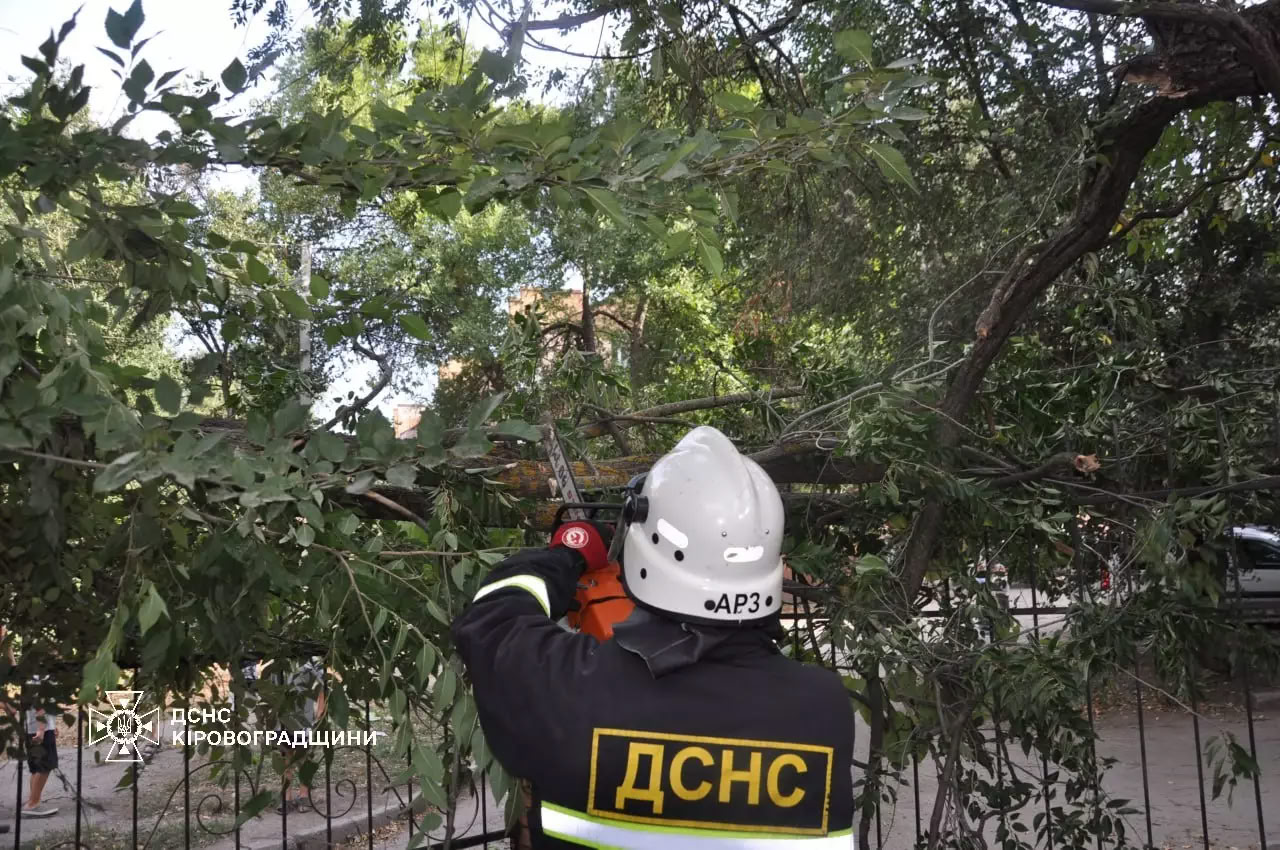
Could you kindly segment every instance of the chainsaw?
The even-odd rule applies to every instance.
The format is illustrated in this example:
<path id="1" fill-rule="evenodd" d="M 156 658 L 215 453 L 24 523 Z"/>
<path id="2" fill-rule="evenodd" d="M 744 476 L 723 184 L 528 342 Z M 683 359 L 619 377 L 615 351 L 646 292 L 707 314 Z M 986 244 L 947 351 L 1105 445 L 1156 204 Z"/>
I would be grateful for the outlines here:
<path id="1" fill-rule="evenodd" d="M 557 529 L 563 522 L 582 521 L 596 521 L 601 514 L 617 513 L 616 525 L 607 568 L 585 571 L 580 579 L 575 597 L 576 609 L 569 612 L 567 620 L 570 627 L 604 642 L 612 637 L 614 624 L 627 619 L 635 605 L 627 595 L 621 581 L 621 568 L 618 560 L 625 529 L 621 520 L 624 507 L 621 503 L 595 502 L 584 501 L 554 426 L 549 420 L 544 427 L 544 446 L 553 471 L 561 500 L 552 526 Z"/>

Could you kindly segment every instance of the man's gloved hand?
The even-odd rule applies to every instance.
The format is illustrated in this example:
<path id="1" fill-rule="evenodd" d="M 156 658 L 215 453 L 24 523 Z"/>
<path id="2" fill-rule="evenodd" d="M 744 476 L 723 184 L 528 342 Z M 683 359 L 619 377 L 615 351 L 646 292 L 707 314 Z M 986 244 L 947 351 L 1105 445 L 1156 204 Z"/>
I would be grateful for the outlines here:
<path id="1" fill-rule="evenodd" d="M 554 531 L 550 546 L 564 546 L 578 551 L 585 562 L 587 570 L 601 569 L 607 566 L 609 546 L 613 531 L 605 525 L 588 521 L 571 521 L 561 525 Z"/>

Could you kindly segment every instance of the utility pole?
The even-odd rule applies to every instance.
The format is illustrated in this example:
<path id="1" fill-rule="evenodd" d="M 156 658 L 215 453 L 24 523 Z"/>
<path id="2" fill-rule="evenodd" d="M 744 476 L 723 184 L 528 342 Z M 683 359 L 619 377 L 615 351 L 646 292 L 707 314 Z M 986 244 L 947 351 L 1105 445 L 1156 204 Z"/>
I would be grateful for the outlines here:
<path id="1" fill-rule="evenodd" d="M 309 409 L 313 403 L 309 391 L 309 379 L 312 366 L 311 335 L 311 319 L 305 319 L 300 322 L 299 334 L 300 366 L 303 389 L 300 395 L 300 403 Z M 297 283 L 298 294 L 305 299 L 309 298 L 310 290 L 312 255 L 311 243 L 307 241 L 302 243 L 300 268 Z"/>

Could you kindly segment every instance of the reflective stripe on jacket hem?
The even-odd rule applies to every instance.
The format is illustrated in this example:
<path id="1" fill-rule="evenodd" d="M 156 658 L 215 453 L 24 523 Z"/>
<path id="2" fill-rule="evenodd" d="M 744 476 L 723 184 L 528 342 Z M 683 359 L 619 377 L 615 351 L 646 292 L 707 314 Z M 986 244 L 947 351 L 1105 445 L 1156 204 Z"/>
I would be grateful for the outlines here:
<path id="1" fill-rule="evenodd" d="M 546 585 L 545 580 L 538 576 L 525 574 L 512 576 L 494 582 L 479 589 L 474 598 L 475 602 L 498 590 L 509 587 L 517 587 L 524 590 L 535 597 L 548 616 L 550 616 L 549 596 Z"/>
<path id="2" fill-rule="evenodd" d="M 656 847 L 665 850 L 779 850 L 783 848 L 803 848 L 807 850 L 848 850 L 854 846 L 852 829 L 824 836 L 792 836 L 777 834 L 679 828 L 642 824 L 633 824 L 593 817 L 553 804 L 543 802 L 540 813 L 542 829 L 548 836 L 602 850 L 651 850 Z"/>

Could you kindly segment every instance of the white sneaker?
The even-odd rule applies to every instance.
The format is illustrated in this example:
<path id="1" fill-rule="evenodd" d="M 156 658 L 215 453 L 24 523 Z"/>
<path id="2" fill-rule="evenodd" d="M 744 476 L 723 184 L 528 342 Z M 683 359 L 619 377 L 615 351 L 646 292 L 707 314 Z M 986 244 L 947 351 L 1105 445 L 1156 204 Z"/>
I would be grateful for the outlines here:
<path id="1" fill-rule="evenodd" d="M 42 807 L 33 809 L 24 807 L 21 811 L 24 818 L 46 818 L 51 817 L 57 814 L 58 809 L 53 807 Z"/>

